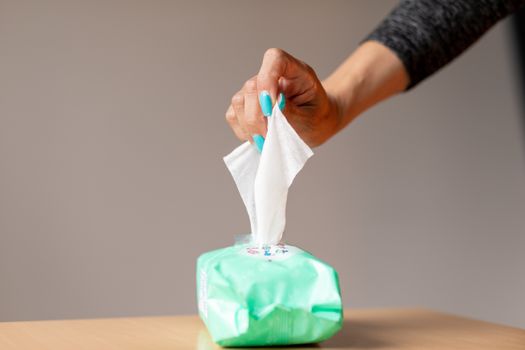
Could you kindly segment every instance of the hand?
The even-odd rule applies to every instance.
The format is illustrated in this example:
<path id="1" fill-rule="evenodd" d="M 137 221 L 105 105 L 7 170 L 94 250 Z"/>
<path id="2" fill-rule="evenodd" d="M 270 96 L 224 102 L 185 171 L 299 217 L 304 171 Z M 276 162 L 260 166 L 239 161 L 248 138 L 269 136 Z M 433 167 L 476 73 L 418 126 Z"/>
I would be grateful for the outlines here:
<path id="1" fill-rule="evenodd" d="M 266 51 L 259 73 L 247 81 L 241 90 L 233 96 L 231 104 L 226 113 L 226 119 L 239 139 L 254 142 L 261 151 L 267 128 L 267 122 L 263 115 L 269 116 L 280 92 L 287 98 L 284 113 L 292 127 L 307 144 L 313 147 L 320 145 L 342 129 L 355 118 L 368 108 L 389 97 L 405 90 L 409 84 L 410 78 L 401 60 L 387 47 L 377 42 L 367 40 L 349 57 L 322 83 L 319 80 L 311 67 L 280 49 L 270 49 Z"/>
<path id="2" fill-rule="evenodd" d="M 272 107 L 276 102 L 279 94 L 283 95 L 286 101 L 283 112 L 288 121 L 298 134 L 310 147 L 319 146 L 341 129 L 341 115 L 334 99 L 330 98 L 311 67 L 282 50 L 273 48 L 265 52 L 259 73 L 246 81 L 241 89 L 232 97 L 230 105 L 226 113 L 226 119 L 236 135 L 240 140 L 254 142 L 261 152 L 267 130 L 267 121 L 265 117 L 271 115 Z"/>

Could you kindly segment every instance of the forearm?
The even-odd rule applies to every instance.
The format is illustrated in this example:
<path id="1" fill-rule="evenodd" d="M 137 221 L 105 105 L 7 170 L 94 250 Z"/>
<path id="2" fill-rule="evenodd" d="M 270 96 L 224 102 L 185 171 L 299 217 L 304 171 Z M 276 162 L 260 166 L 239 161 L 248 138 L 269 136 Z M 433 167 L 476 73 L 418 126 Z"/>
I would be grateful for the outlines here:
<path id="1" fill-rule="evenodd" d="M 525 0 L 402 0 L 367 38 L 381 43 L 392 50 L 403 62 L 410 78 L 408 89 L 413 87 L 440 69 L 463 52 L 497 22 L 525 5 Z"/>
<path id="2" fill-rule="evenodd" d="M 405 90 L 409 83 L 409 77 L 403 64 L 396 54 L 386 47 L 376 42 L 370 41 L 364 43 L 339 67 L 322 83 L 333 103 L 340 120 L 340 129 L 343 128 L 357 116 L 368 108 L 389 97 Z"/>
<path id="3" fill-rule="evenodd" d="M 333 111 L 340 119 L 340 130 L 358 115 L 368 108 L 382 100 L 414 86 L 452 60 L 467 48 L 497 21 L 525 5 L 525 0 L 470 0 L 466 1 L 444 0 L 403 0 L 392 12 L 368 37 L 368 41 L 364 42 L 323 84 L 334 105 Z"/>

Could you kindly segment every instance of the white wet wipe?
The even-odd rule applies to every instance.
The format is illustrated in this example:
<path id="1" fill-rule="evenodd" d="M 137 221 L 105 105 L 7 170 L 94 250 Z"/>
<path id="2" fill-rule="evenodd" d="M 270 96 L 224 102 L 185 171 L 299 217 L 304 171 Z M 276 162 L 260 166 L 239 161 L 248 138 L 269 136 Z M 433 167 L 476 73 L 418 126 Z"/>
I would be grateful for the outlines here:
<path id="1" fill-rule="evenodd" d="M 262 153 L 259 153 L 255 146 L 246 142 L 232 151 L 224 160 L 233 177 L 247 210 L 250 220 L 253 243 L 260 246 L 275 245 L 281 241 L 285 226 L 285 214 L 288 191 L 295 177 L 313 153 L 309 146 L 302 140 L 288 122 L 276 103 L 268 120 L 268 130 Z"/>

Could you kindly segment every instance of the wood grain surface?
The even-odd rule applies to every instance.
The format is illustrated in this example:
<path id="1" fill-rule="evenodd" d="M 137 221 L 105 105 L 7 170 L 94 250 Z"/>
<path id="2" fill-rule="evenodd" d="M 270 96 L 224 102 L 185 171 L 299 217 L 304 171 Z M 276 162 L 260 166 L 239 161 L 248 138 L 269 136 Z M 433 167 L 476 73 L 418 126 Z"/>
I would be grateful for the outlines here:
<path id="1" fill-rule="evenodd" d="M 525 330 L 483 322 L 422 309 L 369 309 L 365 310 L 346 310 L 343 329 L 331 339 L 320 344 L 292 348 L 295 349 L 412 349 L 501 350 L 510 349 L 525 350 Z M 50 321 L 8 322 L 0 323 L 0 350 L 50 349 L 55 350 L 111 349 L 128 350 L 219 349 L 211 340 L 203 324 L 197 316 L 173 316 L 169 317 L 145 317 Z"/>

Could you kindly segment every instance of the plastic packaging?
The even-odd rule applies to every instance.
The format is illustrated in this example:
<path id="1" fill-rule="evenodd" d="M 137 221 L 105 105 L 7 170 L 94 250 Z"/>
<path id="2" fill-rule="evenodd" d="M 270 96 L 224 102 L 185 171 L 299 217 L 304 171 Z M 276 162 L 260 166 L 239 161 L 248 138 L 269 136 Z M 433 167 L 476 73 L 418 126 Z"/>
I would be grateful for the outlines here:
<path id="1" fill-rule="evenodd" d="M 342 306 L 337 273 L 331 266 L 299 248 L 287 245 L 278 245 L 261 248 L 247 244 L 241 244 L 205 253 L 199 257 L 197 265 L 197 284 L 199 313 L 215 342 L 220 345 L 229 347 L 286 345 L 319 342 L 329 338 L 341 328 L 343 317 Z"/>

